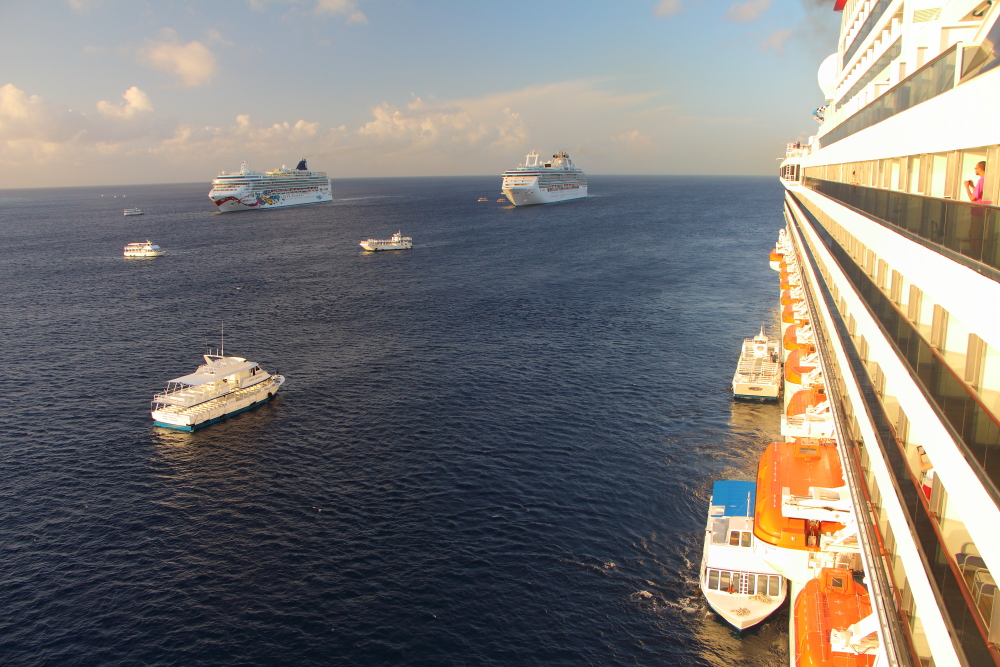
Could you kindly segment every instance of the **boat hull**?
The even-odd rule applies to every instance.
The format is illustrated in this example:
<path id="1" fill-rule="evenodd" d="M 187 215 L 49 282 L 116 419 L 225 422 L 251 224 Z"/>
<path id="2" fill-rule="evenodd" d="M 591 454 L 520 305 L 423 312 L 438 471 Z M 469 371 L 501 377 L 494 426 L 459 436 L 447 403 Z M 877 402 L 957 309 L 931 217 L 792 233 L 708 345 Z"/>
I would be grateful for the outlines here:
<path id="1" fill-rule="evenodd" d="M 553 189 L 549 190 L 532 186 L 520 188 L 504 188 L 503 193 L 514 206 L 523 206 L 563 202 L 587 197 L 587 185 L 577 186 L 577 187 Z"/>
<path id="2" fill-rule="evenodd" d="M 770 401 L 777 401 L 780 394 L 780 385 L 743 383 L 738 383 L 734 382 L 732 386 L 733 394 L 733 398 L 741 400 Z"/>
<path id="3" fill-rule="evenodd" d="M 380 245 L 363 242 L 359 244 L 364 250 L 373 252 L 377 251 L 400 250 L 412 249 L 412 244 L 388 244 Z"/>
<path id="4" fill-rule="evenodd" d="M 156 426 L 177 430 L 192 431 L 205 427 L 268 402 L 276 395 L 283 381 L 264 381 L 259 390 L 250 392 L 243 390 L 237 390 L 183 410 L 158 409 L 150 413 Z"/>
<path id="5" fill-rule="evenodd" d="M 209 195 L 210 199 L 215 203 L 219 213 L 258 210 L 263 210 L 310 204 L 329 202 L 333 200 L 331 191 L 316 191 L 309 193 L 296 194 L 274 193 L 266 191 L 262 193 L 240 193 L 220 195 Z"/>

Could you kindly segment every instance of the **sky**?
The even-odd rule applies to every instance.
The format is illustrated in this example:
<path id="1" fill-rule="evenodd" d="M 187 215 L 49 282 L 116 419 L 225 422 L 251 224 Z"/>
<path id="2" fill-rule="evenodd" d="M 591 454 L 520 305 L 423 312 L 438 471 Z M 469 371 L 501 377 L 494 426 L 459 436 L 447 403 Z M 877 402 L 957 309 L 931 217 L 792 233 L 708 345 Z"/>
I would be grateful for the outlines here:
<path id="1" fill-rule="evenodd" d="M 259 170 L 295 165 L 301 157 L 333 178 L 497 174 L 520 163 L 531 149 L 545 155 L 564 149 L 588 174 L 772 175 L 786 142 L 805 139 L 817 129 L 810 112 L 824 102 L 815 77 L 822 58 L 835 51 L 840 18 L 831 0 L 313 0 L 0 0 L 0 188 L 40 187 L 209 181 L 222 170 L 237 171 L 243 159 Z"/>

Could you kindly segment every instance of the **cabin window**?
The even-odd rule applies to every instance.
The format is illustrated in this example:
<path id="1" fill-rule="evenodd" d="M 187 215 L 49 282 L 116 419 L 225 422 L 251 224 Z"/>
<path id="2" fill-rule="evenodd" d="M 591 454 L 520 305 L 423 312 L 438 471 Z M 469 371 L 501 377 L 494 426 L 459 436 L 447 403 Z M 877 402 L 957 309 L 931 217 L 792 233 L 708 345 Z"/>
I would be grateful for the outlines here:
<path id="1" fill-rule="evenodd" d="M 725 571 L 720 573 L 720 590 L 728 590 L 730 584 L 731 572 Z"/>
<path id="2" fill-rule="evenodd" d="M 757 575 L 757 589 L 762 593 L 766 593 L 769 589 L 769 575 Z"/>
<path id="3" fill-rule="evenodd" d="M 746 531 L 741 533 L 741 540 L 740 547 L 751 547 L 751 533 Z"/>
<path id="4" fill-rule="evenodd" d="M 781 580 L 781 576 L 768 576 L 768 595 L 772 597 L 776 597 L 780 594 Z"/>
<path id="5" fill-rule="evenodd" d="M 740 540 L 740 531 L 731 531 L 730 533 L 729 546 L 739 546 Z"/>
<path id="6" fill-rule="evenodd" d="M 708 585 L 709 589 L 718 590 L 719 586 L 719 574 L 720 574 L 718 570 L 709 570 Z"/>
<path id="7" fill-rule="evenodd" d="M 814 456 L 818 455 L 818 449 L 814 447 L 799 447 L 799 455 L 804 456 Z"/>

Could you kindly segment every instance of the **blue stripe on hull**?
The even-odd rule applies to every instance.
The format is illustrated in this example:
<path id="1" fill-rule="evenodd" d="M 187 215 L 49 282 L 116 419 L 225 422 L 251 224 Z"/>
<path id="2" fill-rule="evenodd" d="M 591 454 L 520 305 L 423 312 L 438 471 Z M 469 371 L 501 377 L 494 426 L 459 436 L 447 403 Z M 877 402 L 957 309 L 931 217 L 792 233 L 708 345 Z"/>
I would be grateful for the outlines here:
<path id="1" fill-rule="evenodd" d="M 773 401 L 777 401 L 779 397 L 775 396 L 776 397 L 757 395 L 742 395 L 733 393 L 733 397 L 738 399 L 761 400 Z"/>
<path id="2" fill-rule="evenodd" d="M 272 400 L 273 395 L 240 409 L 216 418 L 190 426 L 186 426 L 166 423 L 154 420 L 154 425 L 161 427 L 189 432 L 208 426 L 251 409 Z"/>

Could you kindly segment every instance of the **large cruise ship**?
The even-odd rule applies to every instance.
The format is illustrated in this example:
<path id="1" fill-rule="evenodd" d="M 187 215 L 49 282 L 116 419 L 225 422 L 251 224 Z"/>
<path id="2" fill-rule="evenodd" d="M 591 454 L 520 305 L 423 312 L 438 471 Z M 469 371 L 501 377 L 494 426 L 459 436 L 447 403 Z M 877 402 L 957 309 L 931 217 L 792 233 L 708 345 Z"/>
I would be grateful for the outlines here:
<path id="1" fill-rule="evenodd" d="M 804 317 L 789 325 L 795 352 L 786 347 L 784 440 L 769 447 L 758 468 L 755 535 L 761 556 L 790 580 L 792 665 L 1000 666 L 1000 598 L 995 577 L 1000 575 L 1000 207 L 1000 126 L 992 117 L 1000 105 L 1000 3 L 983 0 L 828 0 L 843 17 L 838 50 L 820 66 L 819 79 L 826 103 L 813 114 L 821 123 L 815 136 L 789 145 L 781 169 L 785 225 L 771 259 L 778 261 L 784 295 Z"/>
<path id="2" fill-rule="evenodd" d="M 237 174 L 222 172 L 213 182 L 209 196 L 221 212 L 265 209 L 332 201 L 332 191 L 330 182 L 325 172 L 310 171 L 304 158 L 294 169 L 282 168 L 263 173 L 252 171 L 245 160 Z"/>
<path id="3" fill-rule="evenodd" d="M 587 179 L 583 171 L 573 165 L 572 161 L 565 152 L 560 151 L 548 161 L 540 162 L 538 153 L 533 151 L 526 156 L 525 163 L 503 173 L 502 191 L 509 201 L 516 206 L 552 203 L 587 197 Z"/>

